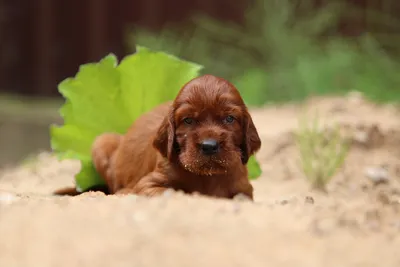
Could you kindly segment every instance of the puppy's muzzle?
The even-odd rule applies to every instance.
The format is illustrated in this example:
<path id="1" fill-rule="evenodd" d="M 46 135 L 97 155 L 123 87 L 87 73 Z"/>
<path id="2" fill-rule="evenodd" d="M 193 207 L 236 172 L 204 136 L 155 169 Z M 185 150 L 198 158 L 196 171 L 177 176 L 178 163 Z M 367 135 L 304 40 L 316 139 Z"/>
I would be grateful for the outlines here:
<path id="1" fill-rule="evenodd" d="M 205 155 L 206 155 L 210 156 L 218 153 L 220 147 L 218 142 L 214 139 L 204 139 L 200 144 L 200 151 Z"/>

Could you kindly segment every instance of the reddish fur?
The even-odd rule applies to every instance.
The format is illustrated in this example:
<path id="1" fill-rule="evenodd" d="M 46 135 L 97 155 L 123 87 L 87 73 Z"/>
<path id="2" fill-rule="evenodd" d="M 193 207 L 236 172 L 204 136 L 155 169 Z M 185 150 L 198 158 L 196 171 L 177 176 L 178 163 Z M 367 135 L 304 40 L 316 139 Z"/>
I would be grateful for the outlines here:
<path id="1" fill-rule="evenodd" d="M 210 75 L 204 75 L 185 84 L 174 101 L 163 104 L 148 112 L 136 120 L 125 135 L 106 133 L 97 137 L 93 145 L 92 154 L 94 164 L 97 170 L 104 178 L 110 194 L 124 194 L 131 193 L 150 196 L 159 195 L 167 189 L 181 190 L 186 193 L 198 193 L 215 197 L 232 198 L 237 194 L 241 193 L 253 199 L 253 186 L 249 183 L 246 165 L 248 158 L 260 149 L 261 142 L 250 115 L 237 89 L 226 80 Z M 200 140 L 211 137 L 219 141 L 222 145 L 220 153 L 211 158 L 202 155 L 196 145 Z M 187 116 L 197 116 L 199 123 L 194 125 L 187 125 L 182 123 L 182 119 Z M 228 115 L 234 115 L 237 120 L 231 124 L 223 124 L 222 119 Z"/>

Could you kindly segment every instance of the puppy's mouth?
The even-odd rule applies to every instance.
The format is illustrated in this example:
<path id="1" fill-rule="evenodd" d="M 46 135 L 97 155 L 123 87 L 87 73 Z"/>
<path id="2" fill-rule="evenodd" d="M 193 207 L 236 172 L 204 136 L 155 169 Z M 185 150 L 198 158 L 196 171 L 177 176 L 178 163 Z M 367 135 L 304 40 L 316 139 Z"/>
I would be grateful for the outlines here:
<path id="1" fill-rule="evenodd" d="M 215 175 L 226 174 L 228 170 L 228 160 L 221 158 L 217 156 L 207 156 L 201 155 L 203 156 L 198 157 L 189 163 L 183 164 L 184 169 L 190 172 L 200 175 L 210 176 Z"/>

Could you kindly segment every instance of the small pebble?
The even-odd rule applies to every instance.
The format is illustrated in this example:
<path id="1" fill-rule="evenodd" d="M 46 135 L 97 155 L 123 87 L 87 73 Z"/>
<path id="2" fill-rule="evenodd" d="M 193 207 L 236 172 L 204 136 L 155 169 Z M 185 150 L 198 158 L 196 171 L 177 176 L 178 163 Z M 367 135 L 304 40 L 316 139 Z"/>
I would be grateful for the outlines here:
<path id="1" fill-rule="evenodd" d="M 389 174 L 387 168 L 381 167 L 370 167 L 365 170 L 365 174 L 367 178 L 368 178 L 376 185 L 384 183 L 387 183 L 389 180 Z"/>
<path id="2" fill-rule="evenodd" d="M 172 196 L 175 192 L 173 189 L 168 189 L 166 190 L 162 193 L 163 198 L 164 197 L 167 197 L 168 198 Z"/>
<path id="3" fill-rule="evenodd" d="M 7 205 L 12 203 L 20 199 L 19 197 L 12 193 L 4 192 L 0 192 L 0 204 L 3 204 Z"/>
<path id="4" fill-rule="evenodd" d="M 367 132 L 363 131 L 356 131 L 353 135 L 353 140 L 357 143 L 365 145 L 367 144 L 369 139 L 368 136 Z"/>
<path id="5" fill-rule="evenodd" d="M 305 199 L 305 203 L 310 204 L 314 204 L 314 198 L 310 196 L 306 196 Z"/>
<path id="6" fill-rule="evenodd" d="M 99 191 L 87 191 L 89 192 L 85 192 L 79 195 L 79 197 L 94 198 L 102 196 L 106 196 L 103 192 Z"/>

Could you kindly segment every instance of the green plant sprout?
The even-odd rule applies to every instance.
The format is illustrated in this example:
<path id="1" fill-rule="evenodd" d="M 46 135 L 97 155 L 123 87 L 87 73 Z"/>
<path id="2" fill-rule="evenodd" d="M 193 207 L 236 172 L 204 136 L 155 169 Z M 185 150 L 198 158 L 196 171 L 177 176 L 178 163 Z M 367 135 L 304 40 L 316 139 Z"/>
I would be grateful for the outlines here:
<path id="1" fill-rule="evenodd" d="M 198 76 L 203 68 L 202 66 L 191 62 L 182 60 L 167 53 L 152 50 L 138 45 L 135 53 L 127 56 L 118 64 L 116 56 L 111 53 L 98 62 L 82 65 L 74 78 L 67 78 L 59 84 L 58 89 L 66 100 L 59 111 L 65 123 L 60 126 L 50 125 L 50 140 L 52 149 L 59 159 L 78 159 L 81 163 L 80 171 L 75 177 L 77 190 L 83 191 L 93 186 L 105 183 L 94 168 L 91 157 L 91 145 L 97 135 L 107 132 L 125 133 L 129 127 L 141 114 L 166 101 L 173 100 L 180 89 L 186 82 Z M 249 162 L 249 168 L 250 178 L 257 178 L 261 173 L 260 167 L 253 156 Z"/>
<path id="2" fill-rule="evenodd" d="M 339 126 L 337 123 L 328 133 L 322 129 L 317 113 L 309 126 L 308 119 L 304 116 L 300 121 L 298 131 L 295 133 L 296 143 L 300 153 L 301 167 L 306 177 L 310 182 L 313 188 L 322 191 L 326 191 L 326 186 L 338 169 L 342 166 L 350 148 L 349 144 L 341 135 Z"/>

